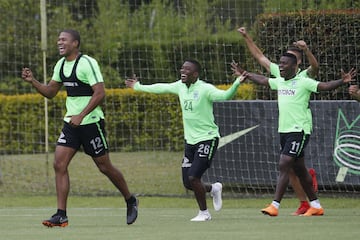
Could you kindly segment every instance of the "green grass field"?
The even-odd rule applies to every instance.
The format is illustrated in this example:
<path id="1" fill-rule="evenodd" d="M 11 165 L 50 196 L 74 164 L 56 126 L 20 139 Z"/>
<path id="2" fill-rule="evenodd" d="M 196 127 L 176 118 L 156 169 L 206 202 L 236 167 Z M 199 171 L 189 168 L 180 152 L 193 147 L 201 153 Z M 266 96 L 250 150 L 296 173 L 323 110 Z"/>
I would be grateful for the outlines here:
<path id="1" fill-rule="evenodd" d="M 282 200 L 279 216 L 274 218 L 262 215 L 259 210 L 272 201 L 272 193 L 264 195 L 259 194 L 251 198 L 230 192 L 224 192 L 224 205 L 221 211 L 214 213 L 210 197 L 207 204 L 214 220 L 196 223 L 189 220 L 197 214 L 198 209 L 192 193 L 186 193 L 181 183 L 180 164 L 182 153 L 160 152 L 149 152 L 145 153 L 112 153 L 111 156 L 115 165 L 122 169 L 132 192 L 140 195 L 139 218 L 134 225 L 128 226 L 125 219 L 126 211 L 124 202 L 115 189 L 103 175 L 99 173 L 90 159 L 80 152 L 70 165 L 71 188 L 68 205 L 69 226 L 65 228 L 45 228 L 40 222 L 55 213 L 56 202 L 53 179 L 54 175 L 52 168 L 52 154 L 48 164 L 44 160 L 44 154 L 0 156 L 0 166 L 2 177 L 0 187 L 0 240 L 103 240 L 112 239 L 153 240 L 197 239 L 216 240 L 239 239 L 267 239 L 274 240 L 288 239 L 295 240 L 299 239 L 333 240 L 358 239 L 360 232 L 360 203 L 358 194 L 347 194 L 348 198 L 336 198 L 335 194 L 328 197 L 320 193 L 320 199 L 326 214 L 321 217 L 296 217 L 289 215 L 298 207 L 298 202 L 291 193 Z M 161 194 L 163 197 L 149 197 Z M 183 197 L 164 197 L 167 195 Z"/>
<path id="2" fill-rule="evenodd" d="M 210 198 L 208 202 L 213 219 L 207 222 L 189 222 L 190 218 L 198 214 L 194 199 L 190 198 L 140 197 L 139 216 L 137 221 L 132 225 L 128 226 L 125 221 L 126 210 L 124 203 L 115 197 L 70 197 L 68 213 L 69 219 L 69 226 L 65 228 L 46 228 L 41 225 L 41 221 L 54 213 L 55 197 L 0 197 L 0 239 L 9 240 L 25 239 L 30 240 L 95 240 L 132 239 L 136 240 L 201 239 L 211 240 L 228 239 L 290 239 L 295 240 L 300 239 L 333 240 L 357 239 L 360 233 L 359 227 L 360 219 L 360 200 L 352 198 L 325 198 L 321 200 L 325 210 L 325 215 L 320 217 L 295 217 L 290 215 L 297 205 L 297 201 L 293 199 L 284 199 L 278 217 L 269 217 L 261 214 L 260 209 L 271 199 L 224 199 L 224 205 L 222 210 L 218 212 L 213 211 Z"/>

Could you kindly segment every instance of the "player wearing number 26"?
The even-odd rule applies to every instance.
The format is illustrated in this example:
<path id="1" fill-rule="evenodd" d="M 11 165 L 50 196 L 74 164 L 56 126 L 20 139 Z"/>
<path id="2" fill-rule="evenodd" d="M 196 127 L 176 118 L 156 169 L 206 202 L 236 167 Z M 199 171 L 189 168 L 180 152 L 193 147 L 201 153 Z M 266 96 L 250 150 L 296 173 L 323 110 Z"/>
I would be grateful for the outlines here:
<path id="1" fill-rule="evenodd" d="M 44 226 L 51 227 L 57 226 L 64 227 L 68 225 L 68 218 L 66 213 L 67 201 L 70 185 L 68 170 L 68 166 L 73 157 L 78 150 L 82 146 L 85 153 L 92 157 L 93 160 L 101 172 L 106 175 L 122 194 L 127 204 L 127 224 L 132 224 L 137 218 L 137 211 L 138 200 L 129 192 L 127 184 L 121 172 L 113 166 L 109 158 L 108 147 L 105 130 L 104 114 L 100 106 L 105 97 L 105 90 L 103 78 L 96 60 L 84 54 L 79 51 L 80 43 L 80 34 L 75 30 L 69 29 L 60 32 L 57 43 L 59 53 L 62 57 L 55 65 L 51 81 L 47 84 L 42 84 L 34 78 L 32 71 L 28 68 L 22 69 L 22 78 L 29 83 L 42 95 L 48 98 L 52 98 L 56 96 L 62 86 L 65 86 L 67 94 L 66 103 L 66 112 L 62 131 L 57 141 L 54 163 L 56 189 L 57 193 L 57 211 L 50 219 L 42 221 Z"/>
<path id="2" fill-rule="evenodd" d="M 216 101 L 226 100 L 232 98 L 235 94 L 242 78 L 237 78 L 231 87 L 227 90 L 221 90 L 208 83 L 200 79 L 201 66 L 197 60 L 189 59 L 184 62 L 180 71 L 181 79 L 172 83 L 158 83 L 150 85 L 143 85 L 138 82 L 136 76 L 131 79 L 126 79 L 126 85 L 137 91 L 160 94 L 165 93 L 169 93 L 178 95 L 180 102 L 182 112 L 185 143 L 185 148 L 182 166 L 182 171 L 183 185 L 188 189 L 194 191 L 195 196 L 200 210 L 197 216 L 191 219 L 191 221 L 206 221 L 211 220 L 211 216 L 207 208 L 206 197 L 206 192 L 209 192 L 213 198 L 213 204 L 216 211 L 220 210 L 222 206 L 222 201 L 221 197 L 222 189 L 222 184 L 218 182 L 211 184 L 203 183 L 201 178 L 204 173 L 210 166 L 218 145 L 220 135 L 218 127 L 214 122 L 213 107 L 213 102 Z"/>

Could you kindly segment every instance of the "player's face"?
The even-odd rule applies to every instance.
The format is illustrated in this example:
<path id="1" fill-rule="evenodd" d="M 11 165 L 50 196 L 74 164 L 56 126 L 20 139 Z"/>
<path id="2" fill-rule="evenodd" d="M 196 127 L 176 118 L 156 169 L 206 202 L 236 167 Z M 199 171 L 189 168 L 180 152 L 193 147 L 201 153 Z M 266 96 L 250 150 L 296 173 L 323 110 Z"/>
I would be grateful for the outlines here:
<path id="1" fill-rule="evenodd" d="M 292 59 L 286 56 L 282 56 L 280 59 L 279 65 L 280 73 L 281 77 L 285 78 L 286 80 L 290 79 L 294 77 L 296 73 L 296 66 L 297 66 L 292 60 Z"/>
<path id="2" fill-rule="evenodd" d="M 184 62 L 180 70 L 181 78 L 182 82 L 190 84 L 196 81 L 198 77 L 198 73 L 196 69 L 196 67 L 193 63 L 189 62 Z"/>
<path id="3" fill-rule="evenodd" d="M 65 32 L 61 32 L 58 38 L 58 39 L 57 43 L 60 56 L 65 56 L 65 57 L 69 56 L 75 52 L 75 49 L 77 52 L 77 49 L 78 41 L 73 39 L 72 35 L 69 33 Z"/>

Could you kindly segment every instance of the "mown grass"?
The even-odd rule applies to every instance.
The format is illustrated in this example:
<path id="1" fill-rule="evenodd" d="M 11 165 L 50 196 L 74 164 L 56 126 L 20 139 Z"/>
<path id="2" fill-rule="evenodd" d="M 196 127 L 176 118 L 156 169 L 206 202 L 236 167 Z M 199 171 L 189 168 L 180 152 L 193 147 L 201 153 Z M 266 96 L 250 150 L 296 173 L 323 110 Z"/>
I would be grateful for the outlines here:
<path id="1" fill-rule="evenodd" d="M 241 194 L 225 194 L 223 208 L 220 212 L 213 211 L 210 197 L 207 202 L 214 220 L 204 223 L 195 223 L 188 221 L 197 214 L 198 208 L 192 193 L 187 193 L 182 186 L 180 167 L 182 153 L 158 152 L 147 152 L 145 153 L 112 153 L 111 157 L 114 164 L 122 170 L 133 193 L 137 194 L 140 200 L 139 217 L 134 225 L 127 226 L 125 222 L 126 209 L 124 200 L 105 176 L 98 172 L 91 159 L 80 152 L 70 165 L 71 189 L 67 209 L 70 223 L 69 227 L 47 229 L 40 224 L 42 220 L 51 216 L 56 211 L 56 200 L 53 181 L 52 154 L 47 162 L 44 155 L 19 155 L 1 156 L 0 161 L 1 176 L 0 195 L 0 239 L 13 240 L 17 239 L 37 240 L 54 239 L 58 240 L 127 239 L 143 240 L 194 239 L 204 238 L 208 240 L 231 239 L 314 239 L 318 240 L 339 239 L 356 239 L 359 233 L 358 226 L 360 219 L 360 201 L 356 194 L 350 195 L 346 198 L 321 196 L 320 200 L 325 210 L 325 215 L 321 217 L 294 217 L 289 214 L 298 207 L 298 201 L 291 194 L 282 200 L 279 217 L 274 218 L 263 216 L 259 210 L 270 202 L 272 194 L 268 195 L 257 194 L 252 197 L 241 198 Z"/>

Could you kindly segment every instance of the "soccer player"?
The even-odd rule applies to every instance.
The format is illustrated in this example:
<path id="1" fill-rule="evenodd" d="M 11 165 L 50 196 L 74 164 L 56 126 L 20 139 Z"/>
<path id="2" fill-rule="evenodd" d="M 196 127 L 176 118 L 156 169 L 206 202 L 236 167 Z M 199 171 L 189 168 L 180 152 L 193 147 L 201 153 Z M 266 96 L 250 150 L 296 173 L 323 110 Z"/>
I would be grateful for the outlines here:
<path id="1" fill-rule="evenodd" d="M 55 172 L 55 178 L 57 197 L 57 212 L 47 220 L 43 220 L 42 224 L 48 227 L 52 227 L 57 226 L 64 227 L 68 225 L 68 219 L 66 211 L 67 207 L 67 200 L 70 186 L 70 182 L 68 170 L 68 165 L 81 146 L 83 147 L 85 153 L 91 156 L 100 171 L 109 178 L 109 179 L 122 194 L 127 204 L 127 224 L 132 224 L 136 220 L 138 213 L 138 199 L 130 193 L 126 182 L 122 174 L 110 161 L 105 130 L 104 114 L 100 106 L 105 97 L 105 90 L 103 78 L 98 65 L 97 61 L 93 58 L 80 52 L 80 35 L 76 30 L 68 29 L 60 32 L 57 42 L 59 53 L 62 58 L 56 63 L 51 81 L 47 84 L 42 84 L 34 78 L 32 71 L 28 68 L 23 68 L 22 73 L 22 78 L 29 83 L 43 96 L 50 99 L 56 96 L 63 84 L 67 90 L 66 107 L 67 112 L 64 117 L 64 124 L 55 149 L 55 157 L 53 165 Z"/>
<path id="2" fill-rule="evenodd" d="M 238 64 L 232 62 L 232 69 L 235 76 L 242 76 L 258 84 L 268 86 L 273 90 L 277 90 L 279 115 L 278 130 L 280 137 L 281 152 L 279 162 L 279 173 L 274 200 L 268 207 L 261 210 L 263 214 L 271 216 L 277 216 L 281 201 L 288 184 L 290 171 L 293 170 L 300 180 L 301 185 L 310 201 L 310 207 L 302 216 L 319 216 L 324 214 L 324 210 L 321 205 L 314 190 L 311 177 L 305 166 L 304 155 L 304 151 L 309 139 L 311 133 L 312 123 L 308 118 L 308 107 L 311 93 L 315 92 L 332 90 L 346 83 L 351 82 L 356 75 L 356 71 L 352 69 L 347 73 L 341 72 L 341 79 L 327 82 L 320 82 L 310 78 L 297 74 L 297 60 L 296 56 L 290 53 L 284 53 L 280 59 L 279 66 L 281 76 L 277 78 L 270 78 L 256 74 L 247 72 L 240 68 Z"/>
<path id="3" fill-rule="evenodd" d="M 349 93 L 353 99 L 359 101 L 360 103 L 360 90 L 358 86 L 356 85 L 350 85 L 349 89 Z"/>
<path id="4" fill-rule="evenodd" d="M 318 62 L 303 40 L 301 40 L 294 43 L 294 46 L 288 46 L 287 52 L 294 54 L 297 58 L 297 66 L 296 71 L 298 75 L 313 78 L 317 76 L 319 68 Z M 245 28 L 243 26 L 237 30 L 243 37 L 248 48 L 251 53 L 256 60 L 272 75 L 276 77 L 280 77 L 280 73 L 278 64 L 271 62 L 263 53 L 257 46 L 252 39 L 247 33 Z M 290 169 L 289 177 L 290 183 L 296 195 L 300 202 L 300 205 L 296 211 L 291 214 L 295 216 L 305 213 L 310 207 L 306 194 L 301 186 L 300 182 L 298 178 L 294 172 Z M 302 60 L 302 54 L 304 51 L 311 66 L 304 70 L 299 69 L 299 65 L 301 64 Z M 315 169 L 310 168 L 308 172 L 312 175 L 313 186 L 316 192 L 318 188 Z M 309 107 L 308 113 L 309 121 L 312 121 L 312 115 Z"/>
<path id="5" fill-rule="evenodd" d="M 148 85 L 143 85 L 139 83 L 135 75 L 132 79 L 127 79 L 125 82 L 127 86 L 137 91 L 160 94 L 169 93 L 178 95 L 182 111 L 185 143 L 184 155 L 182 163 L 182 173 L 183 185 L 188 189 L 193 191 L 199 207 L 199 211 L 197 216 L 191 219 L 191 221 L 206 221 L 211 220 L 211 215 L 208 210 L 206 200 L 206 192 L 209 192 L 213 198 L 213 204 L 216 211 L 220 210 L 222 206 L 222 184 L 218 182 L 211 184 L 202 182 L 201 178 L 204 173 L 210 166 L 218 145 L 220 135 L 218 127 L 214 122 L 213 107 L 213 102 L 230 99 L 234 96 L 241 81 L 241 76 L 237 78 L 231 87 L 227 90 L 221 90 L 206 82 L 200 79 L 201 66 L 199 62 L 192 59 L 188 59 L 183 64 L 180 71 L 181 79 L 172 83 L 159 83 Z"/>

